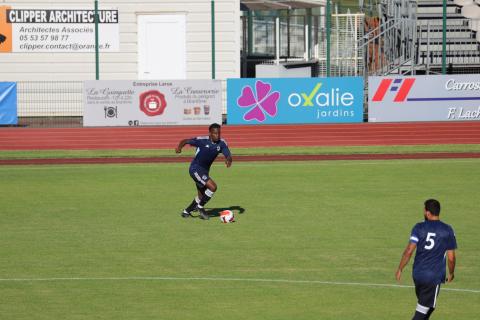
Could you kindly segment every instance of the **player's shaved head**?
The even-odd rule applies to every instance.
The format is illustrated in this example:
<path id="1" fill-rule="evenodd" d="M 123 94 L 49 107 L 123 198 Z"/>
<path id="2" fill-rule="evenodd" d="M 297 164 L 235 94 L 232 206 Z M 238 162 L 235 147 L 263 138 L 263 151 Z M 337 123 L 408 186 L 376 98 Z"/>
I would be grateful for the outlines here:
<path id="1" fill-rule="evenodd" d="M 209 131 L 212 131 L 212 129 L 220 129 L 221 127 L 222 126 L 217 123 L 214 123 L 209 126 Z"/>
<path id="2" fill-rule="evenodd" d="M 428 199 L 430 200 L 426 200 L 424 204 L 425 206 L 425 210 L 430 212 L 431 214 L 435 216 L 439 216 L 441 207 L 439 201 L 438 201 L 434 199 Z"/>

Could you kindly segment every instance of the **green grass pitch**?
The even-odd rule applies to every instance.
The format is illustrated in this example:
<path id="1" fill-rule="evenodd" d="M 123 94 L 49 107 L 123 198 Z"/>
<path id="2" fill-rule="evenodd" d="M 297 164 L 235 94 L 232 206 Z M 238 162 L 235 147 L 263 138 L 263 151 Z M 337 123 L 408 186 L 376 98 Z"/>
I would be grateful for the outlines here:
<path id="1" fill-rule="evenodd" d="M 442 219 L 455 227 L 458 243 L 456 280 L 443 288 L 433 319 L 478 319 L 480 300 L 480 258 L 478 189 L 480 185 L 479 160 L 454 160 L 359 161 L 236 163 L 229 170 L 221 164 L 215 164 L 210 173 L 220 188 L 206 208 L 215 209 L 232 207 L 244 209 L 235 223 L 223 225 L 217 217 L 206 221 L 192 218 L 182 219 L 179 214 L 196 193 L 185 164 L 26 166 L 0 166 L 0 319 L 6 319 L 274 319 L 410 319 L 416 304 L 413 287 L 395 287 L 394 273 L 413 225 L 422 219 L 422 206 L 425 199 L 435 197 L 442 203 Z M 411 286 L 411 262 L 405 271 L 402 285 Z"/>

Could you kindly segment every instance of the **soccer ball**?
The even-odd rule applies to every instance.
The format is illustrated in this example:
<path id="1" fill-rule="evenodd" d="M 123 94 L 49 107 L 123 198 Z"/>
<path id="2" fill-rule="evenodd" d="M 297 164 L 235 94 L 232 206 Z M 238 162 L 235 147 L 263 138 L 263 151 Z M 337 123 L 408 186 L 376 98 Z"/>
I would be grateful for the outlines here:
<path id="1" fill-rule="evenodd" d="M 229 210 L 225 210 L 220 212 L 220 219 L 222 222 L 223 223 L 228 223 L 235 222 L 234 219 L 235 218 L 234 215 L 233 211 Z"/>

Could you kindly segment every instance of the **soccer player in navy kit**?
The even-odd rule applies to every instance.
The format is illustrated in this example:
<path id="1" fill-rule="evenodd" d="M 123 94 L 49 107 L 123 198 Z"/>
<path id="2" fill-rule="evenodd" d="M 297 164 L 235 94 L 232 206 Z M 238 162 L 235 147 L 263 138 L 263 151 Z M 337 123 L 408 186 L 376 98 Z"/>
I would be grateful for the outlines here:
<path id="1" fill-rule="evenodd" d="M 209 176 L 209 169 L 220 152 L 225 156 L 226 167 L 230 167 L 232 163 L 232 156 L 225 140 L 221 139 L 221 126 L 215 123 L 209 126 L 209 136 L 204 136 L 188 139 L 181 140 L 176 149 L 176 153 L 181 153 L 182 148 L 187 144 L 197 147 L 195 156 L 190 165 L 189 172 L 197 187 L 198 194 L 192 202 L 181 214 L 184 218 L 190 217 L 193 211 L 198 210 L 201 218 L 205 220 L 210 219 L 204 209 L 205 204 L 211 199 L 217 190 L 217 186 L 213 179 Z"/>
<path id="2" fill-rule="evenodd" d="M 416 248 L 416 253 L 413 268 L 413 278 L 415 285 L 415 289 L 418 301 L 415 314 L 412 320 L 418 320 L 429 319 L 436 306 L 436 300 L 442 283 L 453 281 L 456 261 L 455 254 L 455 250 L 457 247 L 455 235 L 451 226 L 440 221 L 439 217 L 440 211 L 440 204 L 437 200 L 432 199 L 425 201 L 424 216 L 426 221 L 416 224 L 412 230 L 409 243 L 405 249 L 398 268 L 396 272 L 396 279 L 400 282 L 402 271 L 409 261 Z M 448 265 L 449 273 L 446 278 L 446 257 L 448 260 Z"/>

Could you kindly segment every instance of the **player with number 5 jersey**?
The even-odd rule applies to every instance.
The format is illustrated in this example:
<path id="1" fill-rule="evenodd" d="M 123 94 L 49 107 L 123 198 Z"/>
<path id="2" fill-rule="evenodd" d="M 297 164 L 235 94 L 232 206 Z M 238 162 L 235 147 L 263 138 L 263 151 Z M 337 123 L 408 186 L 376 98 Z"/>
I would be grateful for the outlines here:
<path id="1" fill-rule="evenodd" d="M 452 227 L 439 219 L 440 209 L 440 204 L 437 200 L 432 199 L 425 201 L 424 214 L 425 221 L 415 225 L 411 233 L 409 243 L 404 252 L 396 273 L 397 280 L 400 281 L 403 269 L 408 263 L 414 251 L 416 252 L 413 268 L 413 278 L 418 301 L 416 310 L 413 320 L 418 320 L 429 319 L 435 308 L 441 284 L 445 282 L 445 278 L 450 283 L 454 278 L 454 273 L 456 261 L 455 254 L 455 250 L 457 247 L 455 235 Z M 446 271 L 447 257 L 449 272 L 448 277 L 446 277 Z"/>

